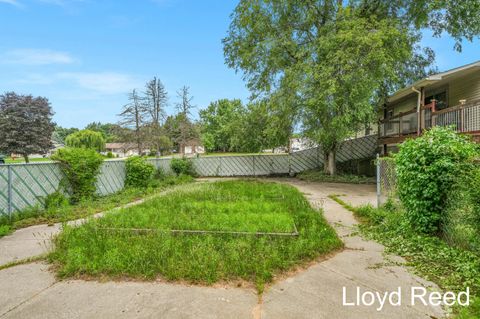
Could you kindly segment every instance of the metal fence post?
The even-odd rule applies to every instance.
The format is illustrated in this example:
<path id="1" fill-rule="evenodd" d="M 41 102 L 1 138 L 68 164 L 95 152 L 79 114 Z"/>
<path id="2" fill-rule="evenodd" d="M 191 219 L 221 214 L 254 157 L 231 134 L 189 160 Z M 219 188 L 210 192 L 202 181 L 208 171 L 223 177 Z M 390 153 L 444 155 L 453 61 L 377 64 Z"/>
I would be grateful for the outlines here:
<path id="1" fill-rule="evenodd" d="M 380 165 L 381 165 L 380 161 L 380 157 L 378 153 L 377 152 L 376 159 L 376 186 L 377 204 L 377 209 L 380 205 L 380 200 L 381 202 L 380 196 L 381 198 L 381 169 Z"/>
<path id="2" fill-rule="evenodd" d="M 13 205 L 12 186 L 12 170 L 11 165 L 8 165 L 8 196 L 8 212 L 10 219 L 13 212 Z"/>

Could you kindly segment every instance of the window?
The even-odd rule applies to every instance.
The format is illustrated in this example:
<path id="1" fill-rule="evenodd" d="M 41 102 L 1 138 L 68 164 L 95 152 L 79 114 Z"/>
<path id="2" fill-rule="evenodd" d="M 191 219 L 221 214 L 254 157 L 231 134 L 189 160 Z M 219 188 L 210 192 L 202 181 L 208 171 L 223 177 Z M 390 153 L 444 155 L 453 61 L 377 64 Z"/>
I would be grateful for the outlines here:
<path id="1" fill-rule="evenodd" d="M 435 98 L 436 102 L 436 110 L 440 110 L 444 109 L 448 107 L 447 94 L 446 90 L 427 96 L 425 99 L 425 105 L 430 104 Z"/>
<path id="2" fill-rule="evenodd" d="M 394 130 L 393 129 L 393 124 L 390 120 L 393 116 L 394 115 L 394 111 L 392 108 L 391 110 L 387 110 L 385 119 L 389 120 L 386 125 L 385 129 L 388 131 Z"/>

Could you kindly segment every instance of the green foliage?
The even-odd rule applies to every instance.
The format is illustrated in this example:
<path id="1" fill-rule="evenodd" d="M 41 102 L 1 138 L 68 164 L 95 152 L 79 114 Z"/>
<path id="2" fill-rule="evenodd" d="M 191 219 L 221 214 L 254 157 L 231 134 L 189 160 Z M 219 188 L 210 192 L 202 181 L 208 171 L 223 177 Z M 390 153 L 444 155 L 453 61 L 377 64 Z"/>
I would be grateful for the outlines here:
<path id="1" fill-rule="evenodd" d="M 110 123 L 93 122 L 88 124 L 85 128 L 87 130 L 98 132 L 102 134 L 102 136 L 106 142 L 113 142 L 120 141 L 119 138 L 118 133 L 120 129 L 119 125 Z"/>
<path id="2" fill-rule="evenodd" d="M 65 144 L 65 140 L 67 136 L 79 131 L 79 129 L 77 128 L 65 128 L 58 125 L 56 125 L 52 137 L 52 139 L 56 142 L 61 144 Z"/>
<path id="3" fill-rule="evenodd" d="M 159 275 L 169 280 L 186 280 L 190 282 L 211 284 L 223 280 L 245 280 L 255 283 L 260 293 L 265 283 L 270 282 L 275 275 L 293 269 L 296 265 L 305 263 L 342 246 L 334 231 L 317 211 L 312 209 L 301 193 L 293 187 L 281 184 L 249 181 L 226 181 L 211 184 L 203 183 L 179 189 L 162 197 L 158 197 L 131 208 L 124 209 L 118 214 L 110 214 L 101 219 L 92 220 L 78 227 L 69 227 L 56 239 L 56 248 L 50 259 L 58 265 L 59 274 L 64 277 L 88 274 L 93 276 L 130 277 L 155 280 Z M 223 234 L 171 234 L 168 230 L 177 229 L 231 230 L 253 232 L 261 230 L 292 231 L 292 221 L 296 226 L 300 236 L 292 238 L 285 236 L 262 236 Z M 122 231 L 112 231 L 101 228 L 144 228 L 158 230 L 144 233 Z"/>
<path id="4" fill-rule="evenodd" d="M 153 175 L 155 170 L 154 166 L 150 163 L 148 163 L 144 157 L 135 156 L 129 157 L 126 161 L 126 173 L 125 186 L 130 187 L 147 187 Z"/>
<path id="5" fill-rule="evenodd" d="M 282 108 L 274 106 L 270 100 L 265 99 L 243 105 L 240 100 L 236 100 L 220 99 L 211 103 L 206 109 L 200 111 L 200 115 L 202 131 L 202 140 L 206 149 L 210 152 L 218 151 L 227 152 L 259 152 L 264 149 L 284 145 L 288 145 L 288 140 L 293 129 L 291 124 L 292 120 L 287 118 L 287 115 Z M 280 99 L 274 101 L 279 105 Z"/>
<path id="6" fill-rule="evenodd" d="M 96 190 L 95 184 L 100 170 L 100 166 L 103 161 L 102 156 L 93 149 L 89 148 L 65 148 L 63 149 L 59 149 L 52 157 L 53 160 L 59 161 L 68 182 L 68 190 L 71 194 L 71 198 L 73 202 L 77 202 L 81 200 L 94 197 Z"/>
<path id="7" fill-rule="evenodd" d="M 472 300 L 469 307 L 462 309 L 457 317 L 454 318 L 458 319 L 476 319 L 480 318 L 480 297 L 479 297 Z"/>
<path id="8" fill-rule="evenodd" d="M 380 208 L 375 208 L 370 205 L 355 207 L 346 204 L 346 208 L 350 210 L 363 222 L 360 226 L 361 233 L 368 238 L 378 241 L 386 247 L 386 253 L 402 256 L 407 260 L 407 264 L 418 274 L 428 280 L 435 282 L 445 291 L 461 292 L 469 287 L 475 302 L 469 307 L 461 310 L 458 318 L 470 319 L 477 318 L 480 313 L 479 308 L 480 284 L 480 259 L 477 254 L 458 248 L 452 247 L 438 237 L 421 234 L 407 222 L 404 211 L 393 202 L 388 202 L 388 204 Z M 457 313 L 460 309 L 455 307 L 453 312 Z"/>
<path id="9" fill-rule="evenodd" d="M 330 175 L 326 174 L 322 171 L 318 170 L 310 170 L 299 173 L 296 177 L 302 180 L 316 182 L 332 182 L 341 183 L 364 184 L 375 184 L 375 178 L 373 177 L 359 176 L 361 175 L 344 174 Z"/>
<path id="10" fill-rule="evenodd" d="M 417 138 L 408 140 L 400 145 L 400 150 L 396 157 L 397 186 L 399 196 L 406 210 L 406 216 L 412 227 L 424 233 L 432 234 L 441 232 L 442 212 L 446 205 L 447 198 L 452 189 L 456 176 L 466 169 L 467 161 L 476 154 L 476 145 L 465 136 L 458 134 L 450 128 L 435 127 Z"/>
<path id="11" fill-rule="evenodd" d="M 43 199 L 43 203 L 45 211 L 46 216 L 50 218 L 55 217 L 60 217 L 64 215 L 67 211 L 70 205 L 69 199 L 60 191 L 56 191 L 48 195 Z"/>
<path id="12" fill-rule="evenodd" d="M 4 236 L 9 235 L 13 230 L 10 225 L 0 225 L 0 238 Z"/>
<path id="13" fill-rule="evenodd" d="M 186 158 L 182 158 L 180 159 L 176 158 L 172 158 L 170 165 L 175 174 L 178 176 L 183 174 L 184 175 L 194 176 L 197 174 L 196 173 L 193 166 L 193 162 L 190 160 Z"/>
<path id="14" fill-rule="evenodd" d="M 115 157 L 111 151 L 109 151 L 108 153 L 107 151 L 106 157 L 109 158 L 114 158 Z"/>
<path id="15" fill-rule="evenodd" d="M 340 6 L 335 1 L 301 2 L 292 0 L 270 1 L 242 0 L 234 11 L 228 35 L 224 40 L 224 51 L 228 65 L 244 73 L 250 87 L 255 93 L 266 95 L 274 100 L 280 96 L 280 103 L 272 103 L 272 108 L 281 110 L 282 117 L 290 128 L 296 116 L 301 115 L 304 133 L 314 141 L 321 144 L 326 154 L 333 156 L 341 141 L 371 122 L 374 115 L 374 102 L 386 79 L 396 79 L 413 54 L 414 31 L 401 23 L 394 17 L 379 14 L 362 15 L 371 8 L 362 8 L 358 2 L 349 2 Z"/>
<path id="16" fill-rule="evenodd" d="M 101 133 L 99 132 L 88 130 L 81 130 L 70 135 L 66 137 L 65 142 L 67 146 L 74 148 L 84 148 L 93 149 L 97 151 L 102 151 L 105 147 L 105 140 Z"/>
<path id="17" fill-rule="evenodd" d="M 208 151 L 238 151 L 239 147 L 238 137 L 243 125 L 243 120 L 245 109 L 241 101 L 237 99 L 233 100 L 221 99 L 212 103 L 205 109 L 200 111 L 200 118 L 202 129 L 203 140 L 207 142 L 206 146 Z"/>
<path id="18" fill-rule="evenodd" d="M 466 167 L 457 177 L 454 185 L 448 196 L 448 201 L 446 209 L 445 219 L 443 223 L 443 235 L 447 242 L 452 245 L 473 251 L 480 254 L 480 165 L 472 163 L 472 167 Z"/>
<path id="19" fill-rule="evenodd" d="M 52 208 L 62 208 L 48 211 L 44 206 L 37 206 L 28 208 L 13 214 L 11 218 L 8 215 L 0 214 L 0 228 L 3 229 L 5 235 L 17 229 L 34 225 L 67 221 L 82 218 L 126 204 L 144 197 L 153 195 L 161 191 L 176 185 L 187 184 L 194 180 L 189 176 L 183 175 L 178 177 L 172 176 L 165 176 L 162 180 L 156 179 L 146 188 L 125 188 L 116 193 L 101 197 L 80 201 L 71 205 L 62 205 L 66 203 L 61 198 L 54 195 L 55 199 L 50 201 L 53 203 L 48 206 Z"/>
<path id="20" fill-rule="evenodd" d="M 19 154 L 23 156 L 28 163 L 28 155 L 37 153 L 44 154 L 48 152 L 52 146 L 51 140 L 55 125 L 52 121 L 53 112 L 47 98 L 41 97 L 34 97 L 31 95 L 19 95 L 13 92 L 8 92 L 0 96 L 0 153 L 11 154 Z"/>

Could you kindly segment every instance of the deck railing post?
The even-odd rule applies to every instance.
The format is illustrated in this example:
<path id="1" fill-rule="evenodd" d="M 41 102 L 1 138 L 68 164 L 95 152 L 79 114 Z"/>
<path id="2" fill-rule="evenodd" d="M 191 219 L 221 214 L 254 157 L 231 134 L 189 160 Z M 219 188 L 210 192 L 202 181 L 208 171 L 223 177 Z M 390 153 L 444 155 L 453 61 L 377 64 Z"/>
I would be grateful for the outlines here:
<path id="1" fill-rule="evenodd" d="M 380 165 L 381 165 L 380 161 L 380 157 L 378 153 L 377 152 L 376 159 L 376 186 L 377 204 L 377 208 L 380 207 L 381 195 L 381 176 L 380 178 L 381 170 Z"/>

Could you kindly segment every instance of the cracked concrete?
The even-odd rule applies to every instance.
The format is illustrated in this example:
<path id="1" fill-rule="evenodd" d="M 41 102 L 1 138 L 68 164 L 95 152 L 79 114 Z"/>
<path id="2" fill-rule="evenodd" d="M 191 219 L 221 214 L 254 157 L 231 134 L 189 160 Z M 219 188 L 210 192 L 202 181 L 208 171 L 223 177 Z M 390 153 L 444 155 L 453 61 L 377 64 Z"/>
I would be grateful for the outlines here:
<path id="1" fill-rule="evenodd" d="M 225 287 L 204 287 L 158 282 L 100 282 L 75 280 L 57 281 L 45 263 L 33 263 L 0 270 L 0 318 L 215 318 L 356 318 L 439 318 L 445 315 L 440 307 L 408 306 L 408 292 L 411 286 L 422 286 L 437 289 L 435 285 L 409 273 L 402 264 L 402 259 L 394 256 L 386 258 L 383 253 L 383 246 L 375 242 L 365 240 L 358 235 L 355 227 L 357 223 L 351 213 L 326 196 L 333 194 L 342 194 L 344 200 L 356 205 L 375 202 L 375 187 L 364 185 L 306 183 L 295 179 L 275 179 L 293 185 L 303 192 L 313 205 L 322 206 L 327 220 L 335 229 L 345 244 L 346 249 L 323 261 L 317 263 L 305 270 L 269 286 L 260 301 L 254 290 L 249 289 Z M 34 245 L 48 247 L 49 237 L 60 229 L 57 225 L 52 227 L 38 226 L 23 229 L 6 238 L 0 239 L 0 264 L 13 258 L 32 257 L 42 251 Z M 380 313 L 373 307 L 360 306 L 354 307 L 342 306 L 342 286 L 352 293 L 357 286 L 364 290 L 383 292 L 403 287 L 405 304 L 400 307 L 386 306 Z M 14 252 L 19 243 L 22 247 L 21 254 Z"/>

